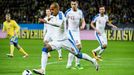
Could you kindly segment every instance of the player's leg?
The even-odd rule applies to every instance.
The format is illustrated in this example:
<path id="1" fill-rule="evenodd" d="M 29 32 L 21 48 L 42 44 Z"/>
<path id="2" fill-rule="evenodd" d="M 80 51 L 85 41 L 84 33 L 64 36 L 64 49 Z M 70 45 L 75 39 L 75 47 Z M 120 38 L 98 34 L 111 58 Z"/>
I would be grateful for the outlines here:
<path id="1" fill-rule="evenodd" d="M 14 42 L 14 45 L 19 51 L 20 52 L 24 55 L 23 58 L 25 58 L 29 56 L 28 54 L 18 43 Z"/>
<path id="2" fill-rule="evenodd" d="M 73 60 L 75 56 L 73 54 L 69 52 L 68 57 L 68 59 L 66 67 L 67 69 L 71 69 Z"/>
<path id="3" fill-rule="evenodd" d="M 14 55 L 14 42 L 19 40 L 16 39 L 16 36 L 12 36 L 10 39 L 10 53 L 6 55 L 8 56 L 11 57 L 15 56 Z"/>
<path id="4" fill-rule="evenodd" d="M 95 32 L 95 34 L 96 38 L 100 45 L 96 48 L 97 49 L 92 50 L 93 57 L 97 59 L 98 59 L 97 56 L 97 51 L 100 51 L 102 48 L 102 40 L 103 40 L 101 35 L 97 35 L 99 34 Z"/>
<path id="5" fill-rule="evenodd" d="M 80 59 L 75 56 L 75 65 L 77 69 L 84 69 L 81 65 L 80 63 Z M 82 47 L 81 44 L 78 44 L 77 47 L 79 50 L 80 52 Z"/>
<path id="6" fill-rule="evenodd" d="M 51 35 L 48 35 L 47 32 L 43 40 L 44 44 L 44 45 L 50 43 L 48 42 L 52 41 L 50 37 L 49 36 Z M 51 56 L 50 52 L 48 52 L 48 58 L 52 57 Z"/>
<path id="7" fill-rule="evenodd" d="M 75 65 L 77 69 L 82 69 L 84 68 L 80 66 L 80 59 L 74 56 L 72 53 L 69 53 L 68 56 L 68 60 L 66 68 L 71 68 L 72 67 L 72 63 L 74 58 L 75 57 Z M 81 46 L 80 35 L 78 34 L 81 34 L 77 31 L 69 31 L 70 39 L 71 39 L 76 43 L 74 44 L 78 46 L 76 47 L 80 50 L 81 50 Z M 72 34 L 73 32 L 73 36 Z"/>
<path id="8" fill-rule="evenodd" d="M 65 41 L 64 40 L 63 47 L 67 49 L 73 54 L 77 57 L 81 59 L 83 59 L 87 61 L 89 61 L 94 64 L 94 65 L 97 71 L 99 67 L 99 66 L 96 60 L 97 59 L 95 59 L 91 57 L 85 53 L 80 53 L 78 49 L 72 40 L 69 39 Z"/>
<path id="9" fill-rule="evenodd" d="M 45 45 L 42 49 L 41 63 L 41 68 L 37 69 L 33 69 L 33 72 L 37 74 L 44 75 L 45 73 L 45 71 L 48 59 L 48 52 L 53 51 L 51 50 L 59 49 L 58 45 L 59 47 L 59 43 L 57 42 L 49 42 L 49 43 Z"/>
<path id="10" fill-rule="evenodd" d="M 103 40 L 103 45 L 98 54 L 98 57 L 101 58 L 102 53 L 103 53 L 107 46 L 107 41 L 106 34 L 104 33 L 102 38 Z"/>
<path id="11" fill-rule="evenodd" d="M 60 49 L 56 51 L 58 52 L 58 56 L 59 57 L 58 60 L 61 61 L 62 59 L 62 50 Z"/>
<path id="12" fill-rule="evenodd" d="M 13 57 L 14 55 L 14 45 L 12 41 L 10 41 L 10 53 L 6 55 L 9 57 Z"/>

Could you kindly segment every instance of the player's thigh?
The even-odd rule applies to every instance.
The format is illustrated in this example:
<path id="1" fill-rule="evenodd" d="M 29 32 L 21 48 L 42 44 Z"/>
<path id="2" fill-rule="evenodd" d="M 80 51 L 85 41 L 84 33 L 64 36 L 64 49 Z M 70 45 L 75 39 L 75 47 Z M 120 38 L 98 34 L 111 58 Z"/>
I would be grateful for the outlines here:
<path id="1" fill-rule="evenodd" d="M 51 47 L 53 51 L 54 50 L 56 50 L 54 49 L 59 50 L 60 49 L 62 45 L 61 42 L 57 41 L 52 41 L 48 43 Z"/>
<path id="2" fill-rule="evenodd" d="M 79 49 L 77 48 L 75 44 L 72 40 L 69 39 L 62 42 L 62 47 L 66 49 L 73 54 L 76 55 L 79 53 Z"/>
<path id="3" fill-rule="evenodd" d="M 44 42 L 46 41 L 50 42 L 48 41 L 52 41 L 51 40 L 50 36 L 46 34 L 43 40 Z"/>
<path id="4" fill-rule="evenodd" d="M 80 32 L 78 31 L 70 31 L 70 36 L 72 36 L 71 39 L 73 38 L 73 40 L 74 40 L 76 45 L 80 45 L 81 43 L 80 36 Z"/>
<path id="5" fill-rule="evenodd" d="M 107 38 L 105 32 L 102 36 L 103 40 L 105 45 L 107 45 Z"/>
<path id="6" fill-rule="evenodd" d="M 105 45 L 104 44 L 104 40 L 103 36 L 98 34 L 99 33 L 95 33 L 96 38 L 100 45 L 101 46 Z"/>

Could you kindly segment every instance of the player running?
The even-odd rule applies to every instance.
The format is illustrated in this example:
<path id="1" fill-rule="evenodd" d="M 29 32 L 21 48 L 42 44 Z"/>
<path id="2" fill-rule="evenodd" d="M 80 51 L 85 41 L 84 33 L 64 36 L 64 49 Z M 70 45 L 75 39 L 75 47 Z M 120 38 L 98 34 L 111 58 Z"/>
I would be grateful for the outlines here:
<path id="1" fill-rule="evenodd" d="M 11 15 L 9 14 L 10 13 L 6 14 L 6 20 L 3 24 L 3 30 L 1 31 L 6 32 L 7 32 L 7 36 L 10 40 L 10 53 L 6 55 L 9 57 L 13 57 L 14 55 L 14 47 L 16 47 L 22 54 L 23 52 L 24 57 L 23 55 L 24 58 L 28 57 L 28 53 L 26 53 L 22 47 L 18 44 L 18 33 L 20 29 L 19 25 L 15 22 L 17 21 L 11 19 Z"/>
<path id="2" fill-rule="evenodd" d="M 82 47 L 80 37 L 80 29 L 84 29 L 85 27 L 85 20 L 82 12 L 79 8 L 78 10 L 78 1 L 76 0 L 72 0 L 71 3 L 71 8 L 66 11 L 65 14 L 67 21 L 68 28 L 73 35 L 72 35 L 74 39 L 76 45 L 79 50 L 81 50 Z M 69 68 L 74 68 L 72 66 L 72 62 L 74 58 L 75 57 L 75 68 L 78 69 L 82 69 L 84 68 L 80 66 L 80 61 L 79 60 L 81 59 L 79 59 L 72 54 L 73 53 L 69 53 L 68 56 L 68 60 L 66 68 L 71 69 Z"/>
<path id="3" fill-rule="evenodd" d="M 49 23 L 48 24 L 56 27 L 52 30 L 54 30 L 56 34 L 54 36 L 56 37 L 55 40 L 54 40 L 50 42 L 46 45 L 44 47 L 42 50 L 41 64 L 41 68 L 39 69 L 34 69 L 33 72 L 37 74 L 44 75 L 46 70 L 44 69 L 46 69 L 47 59 L 48 59 L 47 57 L 47 53 L 56 49 L 58 49 L 62 47 L 65 48 L 70 52 L 79 58 L 84 59 L 88 61 L 93 63 L 96 68 L 97 71 L 98 69 L 98 64 L 96 60 L 97 59 L 92 58 L 86 54 L 84 53 L 79 52 L 78 48 L 76 46 L 73 38 L 71 32 L 67 32 L 66 23 L 66 19 L 64 15 L 60 10 L 59 12 L 59 4 L 54 2 L 54 3 L 51 4 L 50 9 L 53 14 L 53 16 L 49 21 L 45 21 L 45 23 Z"/>
<path id="4" fill-rule="evenodd" d="M 105 31 L 105 26 L 108 25 L 114 27 L 112 28 L 117 28 L 117 27 L 110 23 L 108 19 L 108 15 L 105 14 L 105 7 L 104 6 L 100 6 L 99 9 L 99 14 L 96 15 L 93 19 L 91 23 L 91 27 L 95 30 L 95 35 L 98 42 L 99 42 L 100 46 L 92 51 L 92 53 L 94 57 L 95 58 L 101 61 L 102 61 L 101 56 L 102 52 L 103 53 L 107 46 L 107 39 Z M 97 55 L 97 51 L 99 51 L 99 52 Z M 96 23 L 96 28 L 95 26 Z"/>

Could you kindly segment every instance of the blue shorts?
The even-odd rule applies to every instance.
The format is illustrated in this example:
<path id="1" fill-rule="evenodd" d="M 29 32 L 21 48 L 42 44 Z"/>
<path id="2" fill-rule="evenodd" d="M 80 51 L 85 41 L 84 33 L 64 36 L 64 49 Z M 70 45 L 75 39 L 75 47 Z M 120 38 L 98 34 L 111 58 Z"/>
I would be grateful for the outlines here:
<path id="1" fill-rule="evenodd" d="M 10 40 L 10 42 L 13 42 L 14 44 L 18 44 L 18 37 L 16 36 L 12 36 Z"/>

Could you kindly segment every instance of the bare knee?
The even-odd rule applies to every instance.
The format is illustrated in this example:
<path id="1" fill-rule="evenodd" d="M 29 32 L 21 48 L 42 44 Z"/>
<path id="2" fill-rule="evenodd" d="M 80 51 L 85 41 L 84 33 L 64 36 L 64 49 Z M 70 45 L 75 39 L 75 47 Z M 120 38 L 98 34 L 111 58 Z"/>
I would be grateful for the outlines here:
<path id="1" fill-rule="evenodd" d="M 52 51 L 52 47 L 47 43 L 45 43 L 44 47 L 48 49 L 48 52 Z"/>
<path id="2" fill-rule="evenodd" d="M 78 46 L 77 44 L 77 47 L 80 51 L 82 47 L 80 43 Z"/>
<path id="3" fill-rule="evenodd" d="M 105 43 L 102 48 L 105 49 L 107 48 L 107 45 Z"/>

